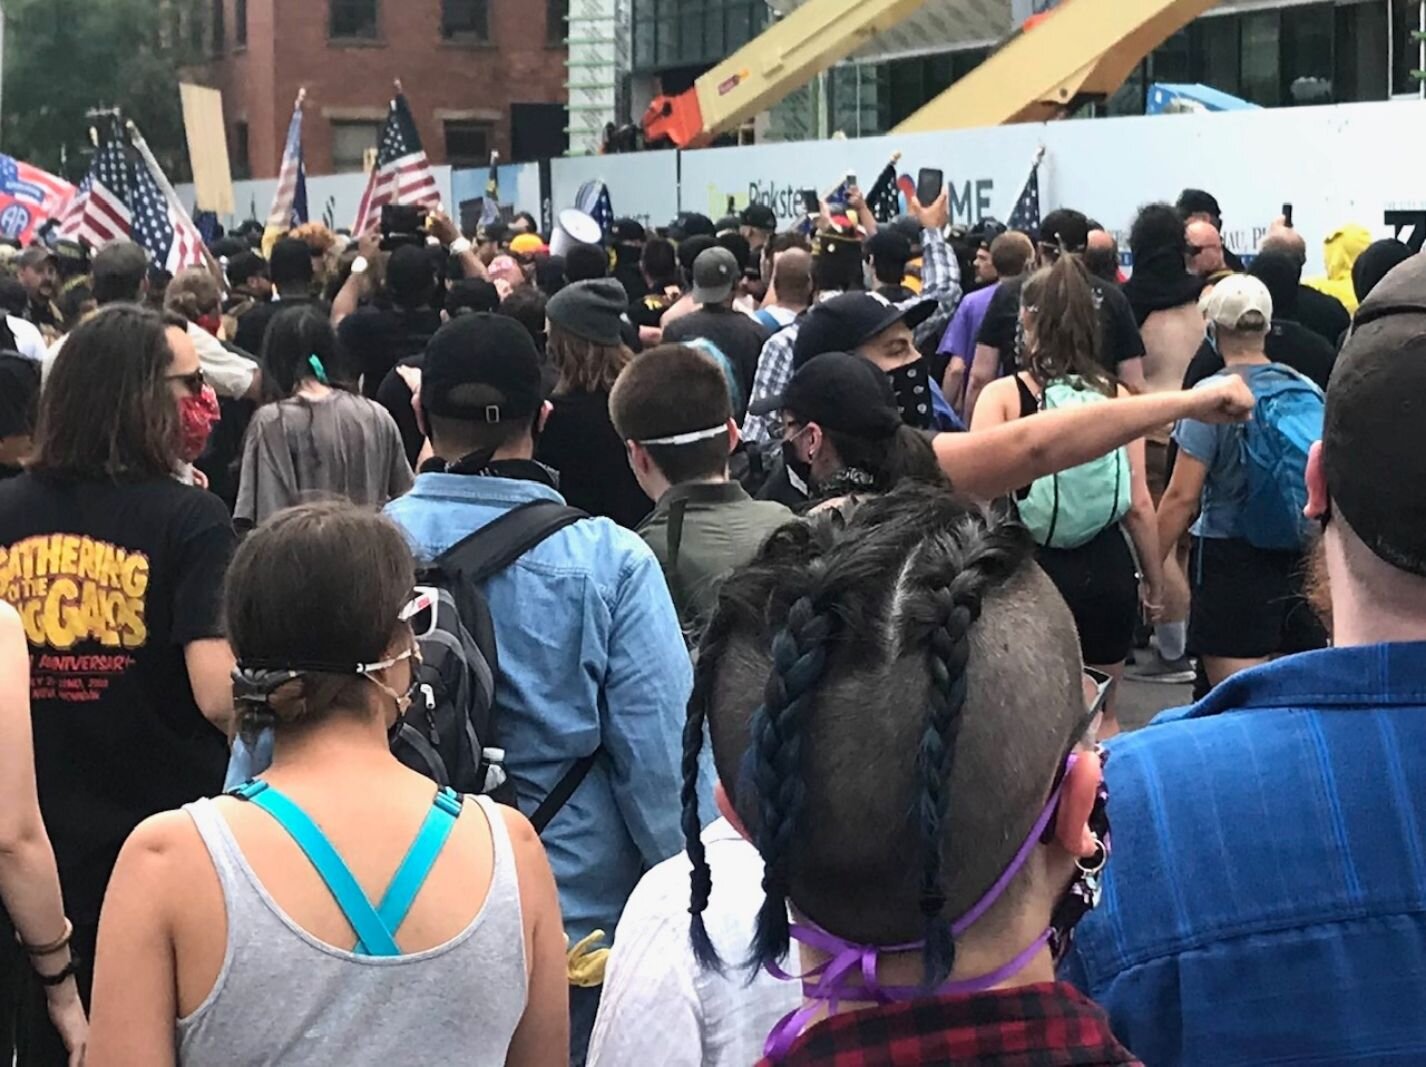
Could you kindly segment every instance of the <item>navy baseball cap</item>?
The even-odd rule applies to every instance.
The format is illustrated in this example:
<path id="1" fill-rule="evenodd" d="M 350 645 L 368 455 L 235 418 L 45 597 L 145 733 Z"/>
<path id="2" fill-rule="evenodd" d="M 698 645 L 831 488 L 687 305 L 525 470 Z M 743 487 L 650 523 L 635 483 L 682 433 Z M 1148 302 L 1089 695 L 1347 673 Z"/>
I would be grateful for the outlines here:
<path id="1" fill-rule="evenodd" d="M 904 308 L 876 294 L 858 292 L 841 294 L 813 307 L 801 321 L 793 350 L 794 369 L 822 353 L 852 350 L 899 322 L 903 322 L 912 330 L 926 321 L 936 310 L 936 300 L 923 300 Z"/>

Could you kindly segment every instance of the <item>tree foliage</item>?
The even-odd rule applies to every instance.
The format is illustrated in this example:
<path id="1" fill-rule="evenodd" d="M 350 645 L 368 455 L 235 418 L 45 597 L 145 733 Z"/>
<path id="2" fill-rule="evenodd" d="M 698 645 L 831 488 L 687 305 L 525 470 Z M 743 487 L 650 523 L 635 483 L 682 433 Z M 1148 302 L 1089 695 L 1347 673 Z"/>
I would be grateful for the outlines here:
<path id="1" fill-rule="evenodd" d="M 188 169 L 178 85 L 182 65 L 203 60 L 203 0 L 4 0 L 6 19 L 3 105 L 0 150 L 77 181 L 87 170 L 92 154 L 86 111 L 97 106 L 117 106 L 137 124 L 173 181 L 186 178 Z"/>

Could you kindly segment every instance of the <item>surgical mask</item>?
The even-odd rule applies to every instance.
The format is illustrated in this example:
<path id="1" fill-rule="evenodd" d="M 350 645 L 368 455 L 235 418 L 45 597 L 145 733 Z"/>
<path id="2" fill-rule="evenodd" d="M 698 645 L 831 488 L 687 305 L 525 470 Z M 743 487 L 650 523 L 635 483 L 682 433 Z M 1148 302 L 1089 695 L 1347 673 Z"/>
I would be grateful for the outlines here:
<path id="1" fill-rule="evenodd" d="M 931 429 L 935 425 L 930 381 L 924 358 L 919 358 L 887 373 L 893 387 L 903 423 L 917 429 Z"/>
<path id="2" fill-rule="evenodd" d="M 781 447 L 784 466 L 804 484 L 810 487 L 812 474 L 811 462 L 800 457 L 797 451 L 795 443 L 799 437 L 806 433 L 808 427 L 804 427 L 790 437 L 784 438 Z"/>
<path id="3" fill-rule="evenodd" d="M 804 996 L 810 1003 L 783 1017 L 770 1033 L 765 1044 L 765 1055 L 775 1063 L 783 1058 L 808 1024 L 825 1010 L 836 1012 L 842 1002 L 888 1004 L 931 996 L 968 995 L 996 988 L 1024 970 L 1047 945 L 1056 963 L 1069 951 L 1074 926 L 1098 903 L 1101 890 L 1101 874 L 1110 851 L 1106 787 L 1102 778 L 1088 824 L 1098 846 L 1094 856 L 1076 861 L 1076 874 L 1053 907 L 1049 926 L 1023 950 L 996 970 L 975 978 L 950 981 L 932 991 L 919 986 L 883 986 L 876 979 L 879 953 L 903 953 L 921 950 L 923 941 L 887 946 L 859 945 L 830 933 L 809 922 L 794 923 L 790 928 L 792 938 L 830 956 L 829 960 L 801 976 Z M 1035 847 L 1049 834 L 1068 777 L 1080 755 L 1072 752 L 1065 760 L 1064 773 L 1010 864 L 980 900 L 950 925 L 953 938 L 961 936 L 990 910 L 1024 867 Z M 788 981 L 797 978 L 771 963 L 767 968 L 774 976 Z M 1107 761 L 1107 753 L 1099 749 L 1101 762 Z"/>
<path id="4" fill-rule="evenodd" d="M 205 385 L 197 395 L 185 395 L 179 401 L 180 431 L 179 453 L 182 459 L 191 463 L 198 459 L 206 448 L 213 426 L 222 418 L 214 389 Z"/>

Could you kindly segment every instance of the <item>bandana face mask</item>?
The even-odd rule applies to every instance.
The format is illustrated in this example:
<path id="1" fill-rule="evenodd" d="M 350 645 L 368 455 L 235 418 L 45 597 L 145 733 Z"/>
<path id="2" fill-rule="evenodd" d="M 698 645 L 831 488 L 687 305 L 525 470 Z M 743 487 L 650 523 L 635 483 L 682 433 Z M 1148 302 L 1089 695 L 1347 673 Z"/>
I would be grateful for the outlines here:
<path id="1" fill-rule="evenodd" d="M 888 373 L 897 401 L 903 423 L 917 429 L 931 429 L 933 424 L 932 398 L 929 379 L 924 358 L 920 358 Z"/>
<path id="2" fill-rule="evenodd" d="M 978 977 L 947 982 L 932 991 L 920 986 L 884 986 L 876 979 L 880 953 L 918 952 L 924 945 L 923 941 L 887 946 L 862 945 L 843 939 L 807 921 L 790 925 L 792 938 L 831 957 L 802 976 L 791 975 L 773 963 L 766 970 L 779 980 L 802 980 L 804 996 L 810 1003 L 780 1019 L 766 1040 L 765 1055 L 775 1063 L 784 1057 L 809 1023 L 823 1012 L 822 1004 L 835 1013 L 842 1002 L 887 1004 L 934 996 L 975 994 L 996 987 L 1022 971 L 1047 945 L 1056 963 L 1069 951 L 1074 927 L 1098 904 L 1102 889 L 1102 872 L 1110 853 L 1110 831 L 1107 810 L 1108 791 L 1102 776 L 1088 822 L 1097 846 L 1093 856 L 1076 860 L 1075 876 L 1056 901 L 1048 928 L 1022 951 L 994 971 Z M 1036 846 L 1053 838 L 1053 823 L 1070 772 L 1081 757 L 1073 750 L 1065 759 L 1056 784 L 1026 838 L 1004 871 L 979 901 L 950 925 L 953 939 L 961 936 L 986 914 L 1020 873 Z M 1090 708 L 1087 721 L 1092 732 L 1109 689 L 1105 678 Z M 1109 758 L 1102 746 L 1095 747 L 1102 766 Z"/>
<path id="3" fill-rule="evenodd" d="M 206 447 L 214 425 L 222 418 L 216 394 L 210 386 L 203 385 L 199 394 L 184 396 L 179 402 L 180 428 L 180 455 L 186 462 L 193 462 L 201 456 Z"/>

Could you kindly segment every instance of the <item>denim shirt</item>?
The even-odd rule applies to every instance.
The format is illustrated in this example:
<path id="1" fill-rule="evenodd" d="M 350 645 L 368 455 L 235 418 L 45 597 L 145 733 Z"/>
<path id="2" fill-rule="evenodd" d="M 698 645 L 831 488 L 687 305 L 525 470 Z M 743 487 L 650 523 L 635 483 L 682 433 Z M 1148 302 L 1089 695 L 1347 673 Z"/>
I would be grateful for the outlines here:
<path id="1" fill-rule="evenodd" d="M 484 585 L 496 632 L 500 674 L 495 695 L 501 739 L 522 812 L 530 815 L 577 758 L 601 750 L 596 765 L 541 835 L 557 881 L 565 928 L 573 943 L 598 928 L 611 938 L 625 902 L 643 871 L 684 849 L 680 818 L 682 727 L 691 686 L 690 661 L 660 567 L 643 540 L 607 519 L 592 517 L 555 533 Z M 429 560 L 514 507 L 533 500 L 562 500 L 555 490 L 533 481 L 465 474 L 421 473 L 410 493 L 388 504 L 385 512 L 404 528 L 418 559 Z M 705 788 L 702 811 L 705 822 L 717 815 Z"/>
<path id="2" fill-rule="evenodd" d="M 1102 902 L 1081 924 L 1061 973 L 1109 1011 L 1115 1034 L 1147 1064 L 1422 1064 L 1426 1055 L 1426 642 L 1328 649 L 1294 656 L 1233 676 L 1195 707 L 1165 713 L 1143 730 L 1112 742 L 1106 768 L 1113 842 Z"/>

